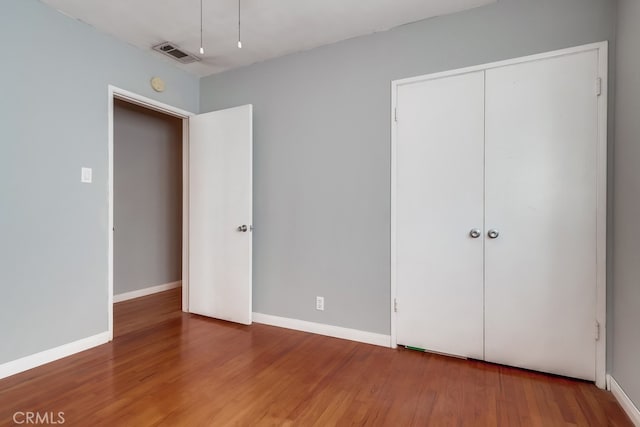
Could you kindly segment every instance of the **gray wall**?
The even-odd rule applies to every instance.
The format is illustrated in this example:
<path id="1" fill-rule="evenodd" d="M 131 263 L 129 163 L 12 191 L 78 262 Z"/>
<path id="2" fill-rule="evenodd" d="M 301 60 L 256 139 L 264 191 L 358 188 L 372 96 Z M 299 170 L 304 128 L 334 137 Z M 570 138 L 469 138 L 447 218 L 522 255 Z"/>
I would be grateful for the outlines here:
<path id="1" fill-rule="evenodd" d="M 640 210 L 640 30 L 640 3 L 636 0 L 619 0 L 616 73 L 617 77 L 615 143 L 614 196 L 614 228 L 613 347 L 613 358 L 612 375 L 638 407 L 640 407 Z"/>
<path id="2" fill-rule="evenodd" d="M 177 118 L 139 107 L 123 101 L 116 101 L 114 112 L 114 295 L 181 280 L 182 244 L 182 120 Z"/>
<path id="3" fill-rule="evenodd" d="M 614 38 L 615 2 L 607 0 L 501 0 L 496 4 L 454 15 L 440 17 L 408 25 L 386 32 L 350 40 L 201 79 L 201 112 L 250 103 L 254 104 L 254 193 L 254 311 L 387 334 L 390 330 L 390 82 L 396 79 L 536 53 Z M 321 312 L 314 310 L 315 295 L 325 296 L 326 310 Z"/>
<path id="4" fill-rule="evenodd" d="M 112 84 L 191 111 L 197 111 L 199 91 L 198 79 L 138 49 L 115 40 L 34 0 L 2 0 L 0 7 L 0 39 L 5 41 L 0 69 L 2 92 L 0 99 L 0 258 L 1 283 L 0 312 L 0 363 L 72 342 L 107 330 L 107 134 L 107 85 Z M 161 95 L 154 93 L 147 82 L 154 75 L 162 76 L 167 82 L 167 91 Z M 93 167 L 93 184 L 80 184 L 80 166 Z"/>

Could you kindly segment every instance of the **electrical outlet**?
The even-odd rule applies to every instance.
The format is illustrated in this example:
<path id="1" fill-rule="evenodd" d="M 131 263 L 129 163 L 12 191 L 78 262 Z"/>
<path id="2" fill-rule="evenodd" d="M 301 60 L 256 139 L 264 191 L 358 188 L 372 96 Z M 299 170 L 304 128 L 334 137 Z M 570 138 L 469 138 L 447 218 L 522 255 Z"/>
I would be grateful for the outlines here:
<path id="1" fill-rule="evenodd" d="M 324 311 L 324 297 L 320 296 L 317 296 L 316 299 L 316 310 Z"/>

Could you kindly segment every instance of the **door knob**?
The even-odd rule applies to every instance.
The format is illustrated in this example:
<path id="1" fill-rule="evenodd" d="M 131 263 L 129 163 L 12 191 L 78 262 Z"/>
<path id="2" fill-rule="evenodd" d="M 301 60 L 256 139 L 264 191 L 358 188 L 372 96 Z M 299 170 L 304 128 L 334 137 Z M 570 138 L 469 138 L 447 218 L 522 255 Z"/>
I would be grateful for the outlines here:
<path id="1" fill-rule="evenodd" d="M 237 231 L 242 232 L 247 232 L 248 228 L 247 225 L 242 225 L 237 228 Z"/>
<path id="2" fill-rule="evenodd" d="M 495 229 L 492 229 L 488 231 L 488 237 L 492 239 L 495 239 L 499 237 L 499 231 Z"/>
<path id="3" fill-rule="evenodd" d="M 469 233 L 470 237 L 474 238 L 475 239 L 480 237 L 481 236 L 481 232 L 479 229 L 475 228 L 473 229 L 471 229 Z"/>

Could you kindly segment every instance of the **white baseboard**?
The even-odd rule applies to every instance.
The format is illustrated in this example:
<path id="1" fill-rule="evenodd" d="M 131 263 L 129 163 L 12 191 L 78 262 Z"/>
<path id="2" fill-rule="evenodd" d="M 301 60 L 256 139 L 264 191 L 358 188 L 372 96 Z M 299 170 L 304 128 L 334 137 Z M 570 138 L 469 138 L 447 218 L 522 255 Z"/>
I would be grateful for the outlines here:
<path id="1" fill-rule="evenodd" d="M 99 334 L 92 336 L 57 347 L 34 354 L 15 360 L 0 365 L 0 379 L 8 377 L 74 354 L 109 342 L 109 332 L 104 332 Z"/>
<path id="2" fill-rule="evenodd" d="M 391 336 L 347 328 L 282 317 L 253 312 L 253 321 L 257 323 L 301 331 L 343 339 L 381 346 L 386 347 L 391 347 Z"/>
<path id="3" fill-rule="evenodd" d="M 128 292 L 116 295 L 115 294 L 113 298 L 113 302 L 116 303 L 149 295 L 161 292 L 180 287 L 182 286 L 182 281 L 177 281 L 175 282 L 168 283 Z"/>
<path id="4" fill-rule="evenodd" d="M 635 406 L 633 402 L 624 391 L 616 381 L 611 375 L 607 375 L 607 382 L 610 390 L 619 403 L 636 427 L 640 427 L 640 410 Z"/>

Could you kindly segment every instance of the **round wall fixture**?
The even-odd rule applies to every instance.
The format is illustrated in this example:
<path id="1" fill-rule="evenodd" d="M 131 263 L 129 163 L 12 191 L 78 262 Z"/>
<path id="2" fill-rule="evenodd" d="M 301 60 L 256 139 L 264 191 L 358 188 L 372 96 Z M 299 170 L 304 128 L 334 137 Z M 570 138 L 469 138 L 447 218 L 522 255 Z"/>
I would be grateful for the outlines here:
<path id="1" fill-rule="evenodd" d="M 153 89 L 157 92 L 163 92 L 165 89 L 165 82 L 159 77 L 153 77 L 151 80 L 151 85 Z"/>

